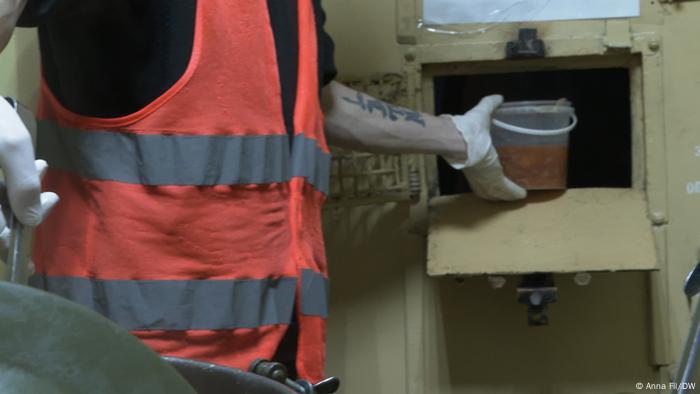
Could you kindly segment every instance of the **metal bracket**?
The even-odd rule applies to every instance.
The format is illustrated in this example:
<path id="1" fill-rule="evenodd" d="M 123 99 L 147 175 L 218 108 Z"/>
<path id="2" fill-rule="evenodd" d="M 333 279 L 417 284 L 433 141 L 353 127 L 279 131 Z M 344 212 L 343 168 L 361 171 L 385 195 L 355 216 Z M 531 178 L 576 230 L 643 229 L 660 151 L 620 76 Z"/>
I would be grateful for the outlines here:
<path id="1" fill-rule="evenodd" d="M 606 23 L 606 31 L 604 41 L 605 46 L 610 49 L 628 49 L 632 47 L 630 24 L 628 20 L 608 20 Z"/>
<path id="2" fill-rule="evenodd" d="M 518 302 L 528 306 L 528 324 L 531 326 L 543 326 L 549 324 L 548 305 L 557 301 L 557 288 L 555 287 L 552 274 L 531 274 L 524 276 L 522 281 L 517 290 Z"/>
<path id="3" fill-rule="evenodd" d="M 542 58 L 545 57 L 545 46 L 543 41 L 537 37 L 537 29 L 531 28 L 522 28 L 524 29 L 519 29 L 518 40 L 508 42 L 506 46 L 506 59 L 512 59 Z"/>

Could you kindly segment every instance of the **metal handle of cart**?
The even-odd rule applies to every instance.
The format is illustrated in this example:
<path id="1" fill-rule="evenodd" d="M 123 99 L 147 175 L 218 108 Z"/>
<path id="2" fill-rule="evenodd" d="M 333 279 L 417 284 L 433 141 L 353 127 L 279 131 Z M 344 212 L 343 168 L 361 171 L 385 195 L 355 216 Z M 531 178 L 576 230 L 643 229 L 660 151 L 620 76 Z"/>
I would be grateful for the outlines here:
<path id="1" fill-rule="evenodd" d="M 700 365 L 698 358 L 700 354 L 700 300 L 696 300 L 694 309 L 692 314 L 690 327 L 680 362 L 679 362 L 674 381 L 670 388 L 672 394 L 682 394 L 695 392 L 696 388 L 697 377 L 700 376 L 698 369 Z M 700 292 L 700 262 L 696 266 L 688 275 L 685 282 L 684 291 L 689 300 Z"/>

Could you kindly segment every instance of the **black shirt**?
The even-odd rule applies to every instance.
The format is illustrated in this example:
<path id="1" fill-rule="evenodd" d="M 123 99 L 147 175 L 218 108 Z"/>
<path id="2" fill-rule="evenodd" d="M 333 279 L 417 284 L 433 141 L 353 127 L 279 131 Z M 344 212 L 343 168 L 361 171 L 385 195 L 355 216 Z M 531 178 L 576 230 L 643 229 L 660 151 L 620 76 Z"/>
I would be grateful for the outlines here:
<path id="1" fill-rule="evenodd" d="M 119 117 L 138 111 L 162 94 L 178 80 L 187 68 L 193 46 L 196 0 L 29 0 L 18 25 L 23 26 L 38 26 L 44 79 L 61 103 L 68 109 L 80 115 L 102 117 Z M 297 1 L 283 0 L 266 0 L 275 41 L 281 86 L 283 111 L 288 132 L 292 130 L 297 80 L 298 36 Z M 326 84 L 335 77 L 336 71 L 333 59 L 334 43 L 324 30 L 325 16 L 319 0 L 312 0 L 315 8 L 318 36 L 320 81 Z"/>

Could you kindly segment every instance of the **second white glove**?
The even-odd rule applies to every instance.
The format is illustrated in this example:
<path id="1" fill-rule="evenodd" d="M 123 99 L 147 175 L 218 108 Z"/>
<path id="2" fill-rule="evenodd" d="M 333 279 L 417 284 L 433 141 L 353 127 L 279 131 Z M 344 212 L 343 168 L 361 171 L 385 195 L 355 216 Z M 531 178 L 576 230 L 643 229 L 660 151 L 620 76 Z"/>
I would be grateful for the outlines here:
<path id="1" fill-rule="evenodd" d="M 0 166 L 4 174 L 9 202 L 13 213 L 26 226 L 36 226 L 41 223 L 51 209 L 59 200 L 58 196 L 51 192 L 41 192 L 41 178 L 47 167 L 46 161 L 40 160 L 34 161 L 34 151 L 30 134 L 12 106 L 4 99 L 0 97 Z M 0 215 L 0 239 L 4 242 L 9 233 L 2 215 Z"/>

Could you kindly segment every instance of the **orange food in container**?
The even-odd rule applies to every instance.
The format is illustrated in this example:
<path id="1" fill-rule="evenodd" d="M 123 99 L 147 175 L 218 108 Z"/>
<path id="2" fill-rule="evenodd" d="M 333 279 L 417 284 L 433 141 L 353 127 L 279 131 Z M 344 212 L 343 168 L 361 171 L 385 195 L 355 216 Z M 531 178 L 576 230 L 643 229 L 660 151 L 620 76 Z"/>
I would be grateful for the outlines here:
<path id="1" fill-rule="evenodd" d="M 558 101 L 527 101 L 503 103 L 493 114 L 492 138 L 506 176 L 527 190 L 552 190 L 567 189 L 567 167 L 569 143 L 569 133 L 578 125 L 575 111 L 570 102 L 562 99 Z"/>

